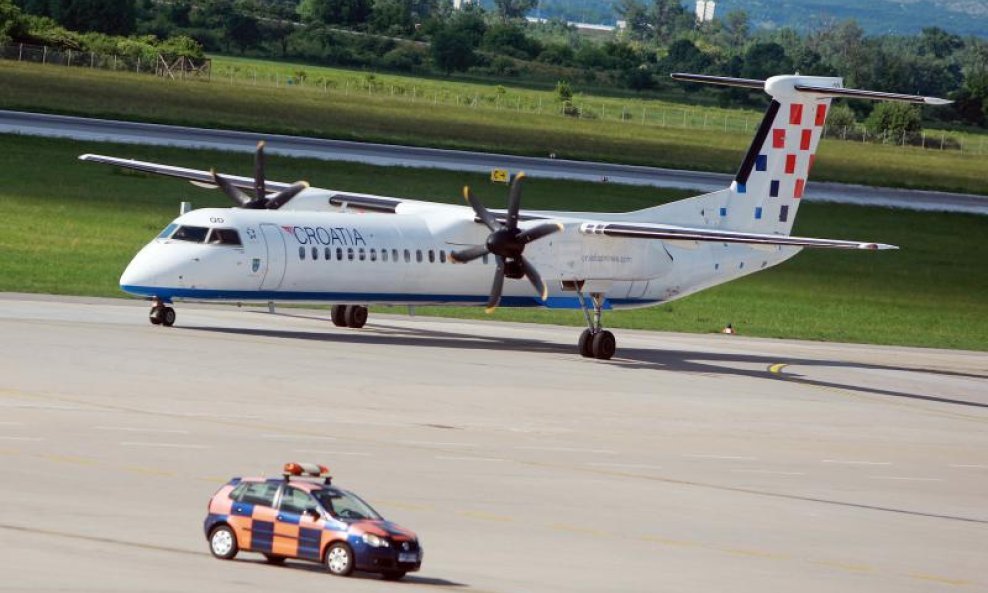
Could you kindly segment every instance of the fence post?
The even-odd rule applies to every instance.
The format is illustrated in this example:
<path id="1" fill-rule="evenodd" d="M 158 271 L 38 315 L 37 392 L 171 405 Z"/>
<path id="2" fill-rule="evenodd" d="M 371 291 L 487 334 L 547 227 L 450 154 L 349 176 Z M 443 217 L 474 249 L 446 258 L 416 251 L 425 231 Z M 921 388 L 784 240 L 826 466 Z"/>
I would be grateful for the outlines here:
<path id="1" fill-rule="evenodd" d="M 727 114 L 725 114 L 724 123 L 724 131 L 727 132 L 728 126 L 728 118 Z"/>
<path id="2" fill-rule="evenodd" d="M 43 62 L 41 63 L 45 64 L 46 63 L 47 51 L 48 50 L 47 46 L 43 46 Z"/>
<path id="3" fill-rule="evenodd" d="M 136 67 L 136 71 L 139 75 L 140 71 L 140 56 L 138 56 L 137 59 Z"/>
<path id="4" fill-rule="evenodd" d="M 542 110 L 542 97 L 539 97 L 538 102 L 538 114 L 541 114 Z"/>
<path id="5" fill-rule="evenodd" d="M 91 62 L 90 67 L 93 68 L 95 67 L 95 56 L 94 52 L 91 52 Z"/>
<path id="6" fill-rule="evenodd" d="M 687 111 L 684 107 L 683 112 L 683 129 L 687 128 Z"/>
<path id="7" fill-rule="evenodd" d="M 20 43 L 19 46 L 18 61 L 22 61 L 23 45 L 23 43 Z"/>
<path id="8" fill-rule="evenodd" d="M 67 66 L 71 67 L 72 59 L 72 50 L 70 49 L 68 50 L 67 51 L 67 57 L 68 55 L 67 62 Z"/>

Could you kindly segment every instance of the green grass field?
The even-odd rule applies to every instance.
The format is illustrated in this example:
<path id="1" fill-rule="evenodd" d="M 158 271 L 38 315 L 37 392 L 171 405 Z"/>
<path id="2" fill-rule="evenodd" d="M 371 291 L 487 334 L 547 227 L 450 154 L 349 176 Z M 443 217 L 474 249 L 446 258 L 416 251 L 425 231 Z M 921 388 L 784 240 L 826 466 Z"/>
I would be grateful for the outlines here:
<path id="1" fill-rule="evenodd" d="M 607 326 L 713 333 L 730 321 L 745 335 L 988 350 L 988 269 L 984 266 L 988 218 L 971 215 L 922 213 L 879 208 L 807 203 L 801 207 L 795 231 L 802 235 L 882 241 L 901 245 L 901 252 L 806 252 L 776 268 L 661 307 L 606 314 Z M 198 189 L 186 183 L 80 162 L 75 157 L 87 151 L 202 168 L 213 166 L 230 173 L 251 174 L 250 156 L 206 151 L 86 143 L 1 135 L 0 173 L 0 290 L 122 297 L 117 287 L 118 276 L 134 253 L 177 214 L 179 201 L 192 201 L 196 207 L 229 205 L 218 192 Z M 308 179 L 317 186 L 458 203 L 460 186 L 468 182 L 488 204 L 503 203 L 505 190 L 488 182 L 483 176 L 441 171 L 376 167 L 300 159 L 271 158 L 268 177 L 280 180 Z M 629 210 L 684 196 L 682 192 L 659 191 L 649 188 L 531 179 L 526 188 L 526 207 L 552 209 Z M 517 311 L 502 308 L 493 316 L 497 319 L 581 325 L 579 312 Z M 424 313 L 484 317 L 482 309 L 420 309 Z"/>
<path id="2" fill-rule="evenodd" d="M 644 125 L 631 121 L 575 119 L 528 112 L 514 112 L 400 99 L 386 93 L 366 95 L 337 88 L 330 93 L 317 86 L 290 89 L 224 83 L 221 78 L 208 83 L 165 80 L 142 75 L 0 61 L 0 108 L 152 121 L 197 126 L 242 129 L 267 132 L 536 155 L 557 154 L 560 158 L 612 161 L 686 169 L 732 172 L 736 169 L 751 138 L 751 132 Z M 988 194 L 988 181 L 984 175 L 986 156 L 970 152 L 929 150 L 825 140 L 821 146 L 813 178 L 873 185 L 932 189 Z"/>

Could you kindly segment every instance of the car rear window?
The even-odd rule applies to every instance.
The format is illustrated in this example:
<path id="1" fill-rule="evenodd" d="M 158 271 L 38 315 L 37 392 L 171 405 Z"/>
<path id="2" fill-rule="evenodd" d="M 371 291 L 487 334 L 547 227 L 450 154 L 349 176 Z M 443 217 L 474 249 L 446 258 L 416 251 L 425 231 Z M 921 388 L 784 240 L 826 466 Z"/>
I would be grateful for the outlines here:
<path id="1" fill-rule="evenodd" d="M 239 502 L 256 505 L 273 506 L 275 496 L 280 484 L 268 482 L 250 482 L 248 483 L 242 483 L 231 495 L 231 499 L 239 491 L 239 497 L 233 499 Z"/>

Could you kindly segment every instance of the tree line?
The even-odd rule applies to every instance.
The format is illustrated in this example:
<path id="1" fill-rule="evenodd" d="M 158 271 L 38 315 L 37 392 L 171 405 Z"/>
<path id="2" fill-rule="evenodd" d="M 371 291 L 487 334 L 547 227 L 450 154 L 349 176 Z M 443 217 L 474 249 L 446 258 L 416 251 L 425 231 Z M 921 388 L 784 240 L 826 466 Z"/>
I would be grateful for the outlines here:
<path id="1" fill-rule="evenodd" d="M 467 72 L 473 75 L 547 81 L 566 80 L 575 85 L 642 92 L 665 89 L 670 72 L 681 71 L 761 79 L 779 73 L 844 76 L 846 86 L 949 97 L 955 105 L 926 114 L 948 122 L 985 127 L 988 123 L 988 42 L 978 37 L 961 37 L 938 28 L 928 28 L 916 35 L 868 35 L 853 21 L 822 23 L 805 32 L 787 28 L 768 31 L 754 29 L 746 13 L 738 10 L 700 26 L 680 0 L 618 0 L 613 9 L 626 26 L 610 34 L 589 36 L 560 21 L 532 23 L 523 18 L 536 4 L 536 0 L 495 0 L 490 11 L 475 3 L 454 11 L 451 0 L 0 0 L 0 39 L 70 36 L 71 32 L 93 35 L 135 36 L 145 40 L 169 40 L 186 51 L 203 50 L 353 67 L 429 73 Z M 759 100 L 749 92 L 718 91 L 718 99 L 733 106 Z M 857 118 L 868 115 L 872 105 L 851 103 Z M 20 20 L 11 25 L 13 11 Z"/>

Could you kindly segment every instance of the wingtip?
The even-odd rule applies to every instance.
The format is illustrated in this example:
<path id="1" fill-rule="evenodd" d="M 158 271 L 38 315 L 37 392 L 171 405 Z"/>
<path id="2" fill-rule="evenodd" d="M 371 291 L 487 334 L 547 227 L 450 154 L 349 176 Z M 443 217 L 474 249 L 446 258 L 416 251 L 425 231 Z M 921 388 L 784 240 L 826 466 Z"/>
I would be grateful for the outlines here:
<path id="1" fill-rule="evenodd" d="M 93 155 L 89 153 L 88 153 L 77 156 L 78 160 L 84 161 L 88 160 L 93 157 Z"/>
<path id="2" fill-rule="evenodd" d="M 955 101 L 936 97 L 924 97 L 924 103 L 931 105 L 935 105 L 939 106 L 946 105 L 954 103 Z"/>

